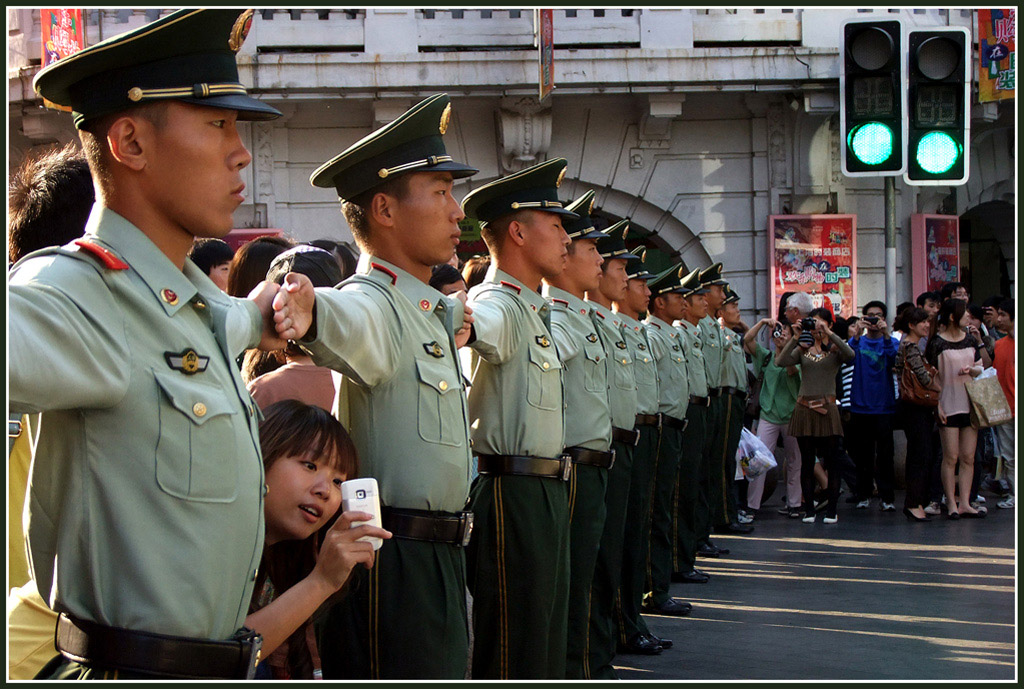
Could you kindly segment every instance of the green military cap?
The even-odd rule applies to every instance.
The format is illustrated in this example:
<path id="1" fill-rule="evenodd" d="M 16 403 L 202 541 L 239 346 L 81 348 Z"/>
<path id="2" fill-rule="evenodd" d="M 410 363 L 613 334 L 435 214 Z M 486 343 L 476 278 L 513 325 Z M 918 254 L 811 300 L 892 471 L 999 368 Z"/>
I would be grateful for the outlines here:
<path id="1" fill-rule="evenodd" d="M 371 133 L 319 167 L 309 178 L 313 187 L 336 188 L 339 198 L 349 200 L 396 175 L 412 172 L 450 172 L 455 179 L 469 177 L 479 170 L 453 160 L 447 153 L 442 137 L 446 132 L 451 114 L 451 105 L 448 95 L 442 93 L 431 96 L 417 104 L 393 121 Z"/>
<path id="2" fill-rule="evenodd" d="M 52 64 L 38 72 L 33 83 L 36 93 L 52 102 L 71 108 L 76 127 L 81 128 L 86 121 L 143 104 L 169 99 L 238 111 L 240 120 L 266 120 L 281 116 L 278 110 L 249 96 L 239 80 L 236 58 L 252 22 L 253 10 L 223 9 L 182 9 L 169 14 L 139 28 L 98 43 Z"/>
<path id="3" fill-rule="evenodd" d="M 625 245 L 625 239 L 629 229 L 629 219 L 624 219 L 607 228 L 604 232 L 606 236 L 598 240 L 597 245 L 598 250 L 601 256 L 606 259 L 625 259 L 628 261 L 641 259 L 640 257 L 630 252 Z"/>
<path id="4" fill-rule="evenodd" d="M 723 303 L 726 304 L 737 302 L 740 300 L 739 295 L 728 285 L 725 286 L 726 297 Z"/>
<path id="5" fill-rule="evenodd" d="M 722 277 L 723 263 L 718 262 L 700 271 L 699 275 L 700 283 L 706 286 L 711 285 L 718 285 L 723 286 L 728 283 Z"/>
<path id="6" fill-rule="evenodd" d="M 709 291 L 701 282 L 700 276 L 702 271 L 695 269 L 681 279 L 681 285 L 684 289 L 683 296 L 686 297 L 705 294 Z"/>
<path id="7" fill-rule="evenodd" d="M 606 236 L 606 233 L 595 229 L 591 215 L 593 209 L 595 194 L 591 189 L 564 207 L 579 216 L 575 219 L 567 220 L 563 225 L 568 236 L 571 240 L 584 239 L 600 239 Z"/>
<path id="8" fill-rule="evenodd" d="M 649 287 L 653 296 L 657 296 L 669 293 L 682 293 L 685 291 L 681 283 L 682 272 L 686 269 L 681 262 L 657 275 L 649 281 Z"/>
<path id="9" fill-rule="evenodd" d="M 566 209 L 557 197 L 557 190 L 564 176 L 567 162 L 564 158 L 554 158 L 486 184 L 470 192 L 462 201 L 462 208 L 467 217 L 476 219 L 485 224 L 500 217 L 521 210 L 539 210 L 560 215 L 569 219 L 578 218 L 577 213 Z"/>
<path id="10" fill-rule="evenodd" d="M 640 252 L 639 257 L 629 260 L 626 265 L 627 279 L 641 279 L 649 281 L 657 277 L 648 271 L 645 266 L 646 254 L 646 249 Z"/>

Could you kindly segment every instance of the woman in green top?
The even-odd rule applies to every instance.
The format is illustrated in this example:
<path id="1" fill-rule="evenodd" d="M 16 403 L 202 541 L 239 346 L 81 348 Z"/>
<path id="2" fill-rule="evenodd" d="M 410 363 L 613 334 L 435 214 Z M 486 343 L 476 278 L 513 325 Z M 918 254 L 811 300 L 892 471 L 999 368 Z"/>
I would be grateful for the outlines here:
<path id="1" fill-rule="evenodd" d="M 817 308 L 809 313 L 814 325 L 812 342 L 797 344 L 803 331 L 799 322 L 792 325 L 794 336 L 776 356 L 775 364 L 782 367 L 798 364 L 801 366 L 801 383 L 796 405 L 789 423 L 789 433 L 797 438 L 801 454 L 801 481 L 803 497 L 804 523 L 813 523 L 815 519 L 813 495 L 815 482 L 813 472 L 815 457 L 819 455 L 828 474 L 828 501 L 824 520 L 826 524 L 836 523 L 840 479 L 837 458 L 838 444 L 843 432 L 835 397 L 836 374 L 842 364 L 853 360 L 855 354 L 848 344 L 831 330 L 833 314 L 825 308 Z"/>

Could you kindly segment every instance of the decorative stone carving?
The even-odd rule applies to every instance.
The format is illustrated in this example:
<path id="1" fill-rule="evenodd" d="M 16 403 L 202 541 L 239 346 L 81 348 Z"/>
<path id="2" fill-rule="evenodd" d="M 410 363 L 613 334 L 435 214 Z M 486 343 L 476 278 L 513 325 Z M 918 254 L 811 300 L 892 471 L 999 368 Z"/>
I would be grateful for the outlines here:
<path id="1" fill-rule="evenodd" d="M 830 137 L 831 183 L 837 184 L 842 181 L 842 166 L 840 144 L 840 128 L 839 115 L 837 114 L 829 119 Z"/>
<path id="2" fill-rule="evenodd" d="M 501 148 L 501 161 L 503 172 L 508 173 L 518 171 L 545 159 L 551 140 L 552 114 L 550 104 L 541 104 L 533 97 L 502 98 L 498 113 L 498 138 Z"/>
<path id="3" fill-rule="evenodd" d="M 254 170 L 256 177 L 256 201 L 267 203 L 273 203 L 274 191 L 273 125 L 266 123 L 254 122 L 252 131 L 253 135 L 253 146 L 255 153 Z"/>
<path id="4" fill-rule="evenodd" d="M 787 163 L 787 145 L 785 113 L 782 103 L 774 102 L 768 105 L 766 112 L 767 142 L 770 186 L 774 189 L 784 188 L 789 186 Z"/>

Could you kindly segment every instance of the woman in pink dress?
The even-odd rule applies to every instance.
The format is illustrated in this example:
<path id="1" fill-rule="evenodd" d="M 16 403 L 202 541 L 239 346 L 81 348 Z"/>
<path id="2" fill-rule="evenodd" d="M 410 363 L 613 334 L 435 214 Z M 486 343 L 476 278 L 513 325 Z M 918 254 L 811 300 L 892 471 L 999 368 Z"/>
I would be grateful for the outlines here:
<path id="1" fill-rule="evenodd" d="M 982 373 L 980 349 L 983 345 L 966 332 L 967 320 L 967 304 L 963 300 L 950 299 L 942 304 L 935 323 L 935 331 L 929 339 L 925 354 L 926 360 L 937 369 L 941 390 L 937 412 L 943 455 L 941 477 L 949 519 L 985 517 L 985 513 L 972 508 L 969 501 L 973 476 L 973 467 L 978 431 L 971 425 L 969 400 L 965 386 L 968 380 Z M 960 495 L 959 507 L 957 501 L 957 487 Z M 956 477 L 958 459 L 960 473 Z"/>

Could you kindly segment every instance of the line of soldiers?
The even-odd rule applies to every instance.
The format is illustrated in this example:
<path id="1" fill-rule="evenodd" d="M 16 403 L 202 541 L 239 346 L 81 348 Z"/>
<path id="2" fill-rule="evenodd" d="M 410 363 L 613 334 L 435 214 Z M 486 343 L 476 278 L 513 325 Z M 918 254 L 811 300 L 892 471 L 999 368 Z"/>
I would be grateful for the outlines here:
<path id="1" fill-rule="evenodd" d="M 693 565 L 696 555 L 722 553 L 708 541 L 713 528 L 739 529 L 731 487 L 745 378 L 740 341 L 708 315 L 730 298 L 718 265 L 684 275 L 680 266 L 652 276 L 624 244 L 628 221 L 598 233 L 590 219 L 592 193 L 564 206 L 557 193 L 567 162 L 559 157 L 481 186 L 456 203 L 452 184 L 477 172 L 448 155 L 442 138 L 453 115 L 447 94 L 433 95 L 323 164 L 309 179 L 314 187 L 334 189 L 362 255 L 356 276 L 334 288 L 314 288 L 305 276 L 290 273 L 281 288 L 264 282 L 246 301 L 228 298 L 185 257 L 194 237 L 225 235 L 241 198 L 240 172 L 251 160 L 235 126 L 237 119 L 271 119 L 280 113 L 246 94 L 234 57 L 251 26 L 252 10 L 181 10 L 42 69 L 33 84 L 40 95 L 71 108 L 97 182 L 97 201 L 81 242 L 28 257 L 10 272 L 10 409 L 42 415 L 29 489 L 29 548 L 38 589 L 59 616 L 56 643 L 63 656 L 44 671 L 50 677 L 252 677 L 260 640 L 243 626 L 264 541 L 263 480 L 256 409 L 233 363 L 245 347 L 281 348 L 288 339 L 342 376 L 334 410 L 358 448 L 362 475 L 379 480 L 384 527 L 391 531 L 371 570 L 357 570 L 344 597 L 316 620 L 324 678 L 463 678 L 468 658 L 466 587 L 473 594 L 474 678 L 611 678 L 614 651 L 658 652 L 672 643 L 652 636 L 639 613 L 686 614 L 690 609 L 667 595 L 671 581 L 707 581 Z M 485 280 L 462 301 L 428 287 L 431 267 L 449 260 L 460 240 L 459 220 L 477 218 L 493 260 Z M 468 389 L 456 352 L 464 346 L 471 350 Z"/>

